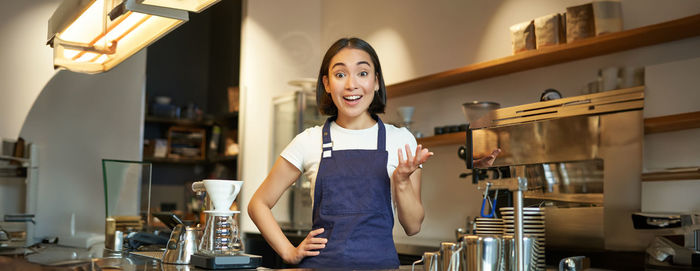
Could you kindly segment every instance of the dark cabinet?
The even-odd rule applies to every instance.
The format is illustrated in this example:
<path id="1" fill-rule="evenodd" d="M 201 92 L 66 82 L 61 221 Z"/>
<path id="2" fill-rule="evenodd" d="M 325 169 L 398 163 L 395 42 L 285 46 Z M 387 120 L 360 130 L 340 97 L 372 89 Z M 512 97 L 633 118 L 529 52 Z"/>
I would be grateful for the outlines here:
<path id="1" fill-rule="evenodd" d="M 173 212 L 187 220 L 197 221 L 202 210 L 202 198 L 191 191 L 191 183 L 209 178 L 237 179 L 237 153 L 238 115 L 237 108 L 229 101 L 238 101 L 237 90 L 239 78 L 240 37 L 241 21 L 241 1 L 221 1 L 201 13 L 190 13 L 190 20 L 161 39 L 148 47 L 146 77 L 146 113 L 143 132 L 144 143 L 143 160 L 152 163 L 151 212 L 164 211 Z"/>

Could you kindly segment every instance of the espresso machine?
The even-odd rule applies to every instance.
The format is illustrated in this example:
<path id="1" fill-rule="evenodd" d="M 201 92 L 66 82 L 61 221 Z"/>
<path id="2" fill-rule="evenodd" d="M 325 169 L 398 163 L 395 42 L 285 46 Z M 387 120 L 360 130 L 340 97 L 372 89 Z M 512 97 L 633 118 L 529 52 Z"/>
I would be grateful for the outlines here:
<path id="1" fill-rule="evenodd" d="M 630 216 L 640 209 L 640 180 L 642 165 L 644 86 L 539 102 L 506 108 L 491 109 L 477 119 L 471 120 L 466 139 L 466 147 L 461 148 L 461 156 L 465 159 L 467 168 L 472 169 L 472 180 L 480 190 L 494 189 L 511 191 L 513 209 L 510 214 L 512 223 L 517 266 L 516 270 L 526 270 L 523 241 L 525 237 L 523 223 L 524 207 L 531 206 L 541 207 L 546 214 L 544 231 L 548 248 L 568 248 L 615 251 L 643 251 L 653 236 L 646 233 L 634 230 Z M 503 150 L 490 168 L 474 168 L 474 160 L 488 155 L 496 148 Z"/>
<path id="2" fill-rule="evenodd" d="M 204 231 L 196 251 L 191 257 L 191 263 L 197 267 L 209 269 L 244 269 L 257 268 L 262 263 L 262 256 L 247 254 L 243 253 L 243 247 L 237 222 L 237 220 L 233 217 L 241 212 L 237 210 L 229 210 L 240 191 L 243 181 L 225 180 L 217 180 L 210 179 L 193 183 L 192 187 L 195 192 L 206 192 L 210 208 L 210 210 L 205 210 L 206 224 L 204 227 Z"/>

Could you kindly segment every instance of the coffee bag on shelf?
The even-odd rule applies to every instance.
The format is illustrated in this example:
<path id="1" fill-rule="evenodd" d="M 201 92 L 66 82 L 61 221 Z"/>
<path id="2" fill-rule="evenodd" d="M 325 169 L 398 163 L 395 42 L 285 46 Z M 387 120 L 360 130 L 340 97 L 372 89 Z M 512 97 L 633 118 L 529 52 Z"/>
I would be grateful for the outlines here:
<path id="1" fill-rule="evenodd" d="M 535 32 L 534 21 L 530 20 L 525 22 L 519 23 L 512 26 L 510 28 L 512 39 L 512 46 L 514 54 L 530 50 L 536 49 L 536 41 Z"/>
<path id="2" fill-rule="evenodd" d="M 543 48 L 543 47 L 555 45 L 567 42 L 564 40 L 560 40 L 560 30 L 561 22 L 560 24 L 561 16 L 557 13 L 553 13 L 534 19 L 536 42 L 536 48 Z"/>
<path id="3" fill-rule="evenodd" d="M 567 7 L 566 16 L 566 25 L 567 29 L 566 33 L 567 39 L 567 43 L 578 40 L 595 36 L 595 24 L 594 20 L 593 7 L 592 3 L 577 6 Z"/>

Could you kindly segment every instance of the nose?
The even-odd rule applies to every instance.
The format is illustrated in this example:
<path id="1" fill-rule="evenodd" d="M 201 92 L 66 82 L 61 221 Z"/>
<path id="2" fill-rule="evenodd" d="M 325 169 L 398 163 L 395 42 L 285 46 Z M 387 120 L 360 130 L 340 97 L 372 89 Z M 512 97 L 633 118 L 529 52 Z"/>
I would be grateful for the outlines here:
<path id="1" fill-rule="evenodd" d="M 348 75 L 346 80 L 345 83 L 345 88 L 349 90 L 352 90 L 356 88 L 356 84 L 355 80 L 356 80 L 354 76 L 350 75 Z"/>

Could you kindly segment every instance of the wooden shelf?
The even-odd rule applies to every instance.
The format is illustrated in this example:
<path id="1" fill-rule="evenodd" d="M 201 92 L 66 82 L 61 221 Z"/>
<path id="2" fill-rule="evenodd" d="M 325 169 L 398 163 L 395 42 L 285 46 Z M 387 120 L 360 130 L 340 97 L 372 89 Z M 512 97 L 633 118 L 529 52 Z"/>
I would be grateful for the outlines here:
<path id="1" fill-rule="evenodd" d="M 421 77 L 387 86 L 387 97 L 396 97 L 419 93 L 503 75 L 591 57 L 602 55 L 668 42 L 693 37 L 700 35 L 700 14 L 692 16 L 624 31 L 606 34 L 565 44 L 548 47 L 471 65 Z"/>
<path id="2" fill-rule="evenodd" d="M 416 139 L 419 145 L 420 143 L 423 147 L 430 148 L 444 145 L 461 144 L 466 144 L 466 132 L 458 132 L 454 133 L 450 133 Z"/>
<path id="3" fill-rule="evenodd" d="M 0 160 L 4 160 L 15 161 L 22 163 L 28 163 L 29 161 L 30 160 L 26 158 L 16 157 L 12 156 L 0 155 Z"/>
<path id="4" fill-rule="evenodd" d="M 644 119 L 644 133 L 649 134 L 667 132 L 683 130 L 688 129 L 700 128 L 700 111 L 694 112 L 672 115 Z"/>
<path id="5" fill-rule="evenodd" d="M 657 172 L 642 173 L 642 181 L 667 181 L 690 180 L 700 180 L 700 168 L 695 167 L 693 168 L 680 168 Z"/>
<path id="6" fill-rule="evenodd" d="M 22 166 L 10 165 L 0 165 L 0 178 L 26 178 L 27 176 L 27 167 Z"/>
<path id="7" fill-rule="evenodd" d="M 224 162 L 233 162 L 237 161 L 237 156 L 224 156 L 220 157 L 217 157 L 209 159 L 208 160 L 208 161 L 213 163 Z"/>
<path id="8" fill-rule="evenodd" d="M 237 119 L 239 114 L 238 115 L 238 111 L 234 112 L 231 112 L 218 115 L 217 114 L 217 119 Z"/>
<path id="9" fill-rule="evenodd" d="M 223 156 L 221 157 L 217 157 L 209 159 L 204 159 L 182 158 L 175 158 L 153 157 L 143 157 L 143 161 L 147 162 L 156 163 L 185 164 L 200 164 L 226 162 L 232 162 L 237 160 L 237 156 Z"/>
<path id="10" fill-rule="evenodd" d="M 603 204 L 603 193 L 581 193 L 571 194 L 559 193 L 555 194 L 549 193 L 544 193 L 540 191 L 526 191 L 523 195 L 524 198 L 529 199 L 533 199 L 553 201 L 566 202 L 580 203 L 599 204 Z"/>
<path id="11" fill-rule="evenodd" d="M 202 164 L 207 162 L 208 161 L 203 159 L 181 158 L 175 158 L 153 157 L 145 157 L 144 156 L 143 161 L 147 162 L 156 163 L 182 164 Z"/>
<path id="12" fill-rule="evenodd" d="M 649 134 L 667 132 L 690 129 L 700 128 L 700 111 L 696 112 L 686 113 L 681 114 L 658 117 L 644 119 L 644 133 Z M 464 144 L 466 143 L 466 132 L 460 132 L 458 133 L 453 133 L 427 137 L 417 139 L 418 143 L 428 148 L 438 146 Z"/>
<path id="13" fill-rule="evenodd" d="M 162 117 L 150 116 L 145 116 L 145 122 L 150 123 L 156 123 L 171 124 L 185 126 L 210 126 L 215 123 L 211 120 L 205 120 L 197 121 L 199 120 L 182 119 L 166 118 Z"/>

